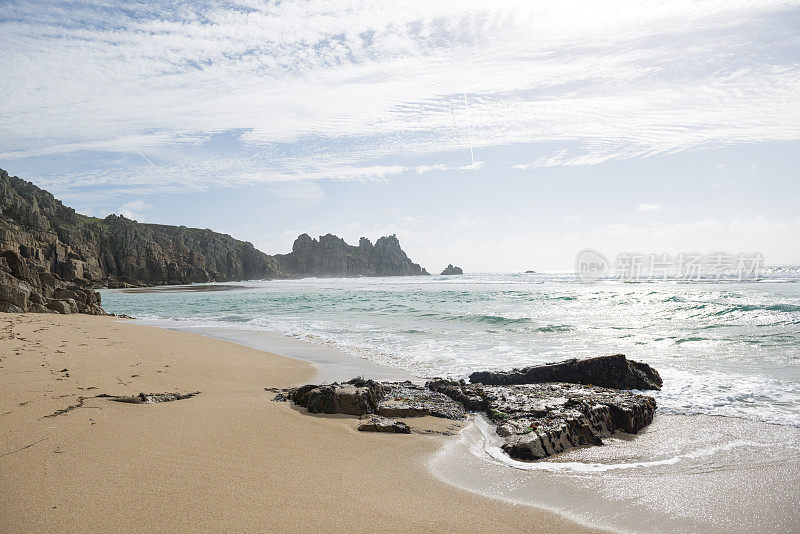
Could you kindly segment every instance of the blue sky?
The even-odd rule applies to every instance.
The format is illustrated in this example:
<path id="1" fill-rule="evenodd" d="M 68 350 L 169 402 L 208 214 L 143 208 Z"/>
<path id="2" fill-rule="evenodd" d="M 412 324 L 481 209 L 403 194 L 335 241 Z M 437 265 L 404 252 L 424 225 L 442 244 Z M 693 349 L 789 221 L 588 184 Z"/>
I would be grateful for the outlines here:
<path id="1" fill-rule="evenodd" d="M 287 252 L 298 233 L 336 233 L 351 241 L 395 232 L 410 256 L 435 272 L 451 261 L 473 271 L 571 268 L 577 251 L 590 246 L 612 256 L 618 253 L 761 252 L 768 263 L 800 263 L 800 3 L 783 1 L 625 2 L 300 2 L 60 2 L 24 1 L 0 2 L 0 121 L 0 166 L 53 192 L 78 211 L 97 216 L 121 212 L 142 221 L 209 227 L 250 241 L 265 252 Z"/>

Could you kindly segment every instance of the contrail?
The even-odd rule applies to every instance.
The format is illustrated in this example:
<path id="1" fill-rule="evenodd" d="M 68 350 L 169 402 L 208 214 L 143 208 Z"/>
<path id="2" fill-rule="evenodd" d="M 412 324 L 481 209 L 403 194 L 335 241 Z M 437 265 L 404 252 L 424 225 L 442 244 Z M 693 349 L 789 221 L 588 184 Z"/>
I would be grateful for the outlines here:
<path id="1" fill-rule="evenodd" d="M 467 120 L 466 119 L 467 126 L 468 140 L 469 144 L 472 163 L 473 167 L 475 164 L 474 153 L 472 144 L 471 139 L 471 131 L 468 113 L 468 105 L 466 92 L 464 92 L 465 112 L 466 110 Z"/>
<path id="2" fill-rule="evenodd" d="M 157 168 L 157 166 L 142 153 L 139 151 L 136 152 L 146 161 L 152 166 Z"/>

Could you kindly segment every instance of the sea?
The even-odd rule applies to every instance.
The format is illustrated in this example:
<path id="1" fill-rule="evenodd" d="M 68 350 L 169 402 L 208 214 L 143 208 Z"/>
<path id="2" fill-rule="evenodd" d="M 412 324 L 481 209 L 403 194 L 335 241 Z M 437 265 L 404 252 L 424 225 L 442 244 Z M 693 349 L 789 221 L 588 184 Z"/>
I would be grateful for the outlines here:
<path id="1" fill-rule="evenodd" d="M 479 419 L 431 461 L 431 467 L 444 481 L 498 498 L 552 508 L 588 524 L 633 531 L 751 531 L 755 528 L 790 532 L 800 528 L 797 481 L 800 476 L 800 267 L 766 267 L 755 280 L 639 280 L 598 279 L 586 283 L 570 272 L 494 273 L 447 276 L 278 280 L 192 286 L 193 290 L 103 290 L 102 302 L 107 311 L 128 314 L 147 324 L 200 332 L 228 332 L 233 340 L 267 333 L 332 350 L 421 379 L 436 377 L 464 378 L 475 370 L 502 369 L 617 353 L 647 363 L 659 371 L 664 383 L 662 390 L 645 392 L 657 399 L 659 418 L 640 437 L 611 439 L 612 446 L 579 450 L 549 461 L 526 464 L 506 459 L 497 447 L 491 426 Z"/>

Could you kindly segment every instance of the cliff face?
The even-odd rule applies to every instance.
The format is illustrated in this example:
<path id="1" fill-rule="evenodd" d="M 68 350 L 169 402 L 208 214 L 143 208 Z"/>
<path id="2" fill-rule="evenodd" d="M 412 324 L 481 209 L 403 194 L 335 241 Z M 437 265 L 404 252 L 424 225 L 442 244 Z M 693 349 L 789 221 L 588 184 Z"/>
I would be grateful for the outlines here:
<path id="1" fill-rule="evenodd" d="M 422 275 L 428 274 L 419 264 L 413 263 L 402 249 L 395 235 L 379 238 L 374 245 L 365 237 L 361 238 L 358 246 L 349 245 L 343 239 L 331 234 L 326 234 L 317 240 L 312 238 L 307 234 L 302 234 L 295 240 L 291 254 L 275 255 L 282 271 L 298 277 L 308 276 L 325 277 Z"/>
<path id="2" fill-rule="evenodd" d="M 107 227 L 94 236 L 96 245 L 93 251 L 99 259 L 98 266 L 103 277 L 115 282 L 140 285 L 177 284 L 203 282 L 277 278 L 285 276 L 279 270 L 277 262 L 270 256 L 255 249 L 251 243 L 237 240 L 228 235 L 211 231 L 184 227 L 139 223 L 120 217 L 112 215 L 103 220 Z"/>
<path id="3" fill-rule="evenodd" d="M 0 306 L 0 311 L 43 311 L 47 309 L 100 313 L 99 295 L 90 289 L 102 286 L 114 287 L 273 278 L 283 276 L 273 258 L 255 249 L 251 244 L 208 230 L 139 223 L 114 215 L 101 219 L 84 216 L 65 206 L 46 191 L 0 170 Z M 71 299 L 76 303 L 52 304 L 50 301 Z"/>

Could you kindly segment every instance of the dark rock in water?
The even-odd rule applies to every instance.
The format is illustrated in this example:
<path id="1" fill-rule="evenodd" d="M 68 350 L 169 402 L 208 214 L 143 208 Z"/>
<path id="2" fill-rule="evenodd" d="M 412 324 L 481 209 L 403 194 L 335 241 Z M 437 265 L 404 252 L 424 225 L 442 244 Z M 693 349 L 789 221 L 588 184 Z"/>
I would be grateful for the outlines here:
<path id="1" fill-rule="evenodd" d="M 431 389 L 441 392 L 477 410 L 484 411 L 497 426 L 497 432 L 505 441 L 502 449 L 513 458 L 521 460 L 536 460 L 582 445 L 601 445 L 603 439 L 618 430 L 634 434 L 652 422 L 656 404 L 654 398 L 625 391 L 589 386 L 559 383 L 501 386 L 489 386 L 436 379 L 425 385 Z"/>
<path id="2" fill-rule="evenodd" d="M 505 371 L 484 371 L 471 373 L 469 382 L 493 385 L 530 384 L 553 382 L 564 382 L 620 389 L 661 389 L 662 381 L 658 372 L 645 363 L 629 360 L 622 354 L 580 360 L 573 359 L 562 362 Z"/>
<path id="3" fill-rule="evenodd" d="M 405 423 L 378 416 L 376 417 L 372 417 L 369 421 L 362 423 L 357 427 L 359 431 L 394 433 L 399 433 L 410 434 L 412 429 Z"/>
<path id="4" fill-rule="evenodd" d="M 378 404 L 382 397 L 382 385 L 374 381 L 357 378 L 344 383 L 336 383 L 325 385 L 317 385 L 311 384 L 289 390 L 287 397 L 298 405 L 306 407 L 310 413 L 341 413 L 355 415 L 373 414 L 377 412 Z"/>
<path id="5" fill-rule="evenodd" d="M 383 395 L 376 412 L 383 416 L 400 418 L 426 416 L 432 416 L 456 420 L 464 419 L 467 415 L 461 405 L 446 395 L 409 382 L 400 383 L 383 383 Z"/>
<path id="6" fill-rule="evenodd" d="M 423 386 L 407 382 L 397 383 L 387 382 L 383 383 L 357 378 L 348 382 L 325 385 L 308 385 L 288 390 L 265 388 L 277 394 L 275 401 L 290 400 L 314 413 L 337 413 L 377 416 L 360 426 L 359 431 L 410 432 L 403 424 L 385 419 L 430 416 L 459 420 L 466 416 L 465 410 L 486 413 L 491 421 L 497 425 L 497 433 L 504 439 L 503 450 L 512 457 L 521 460 L 537 460 L 581 445 L 601 445 L 603 439 L 618 431 L 636 433 L 652 422 L 656 406 L 654 398 L 629 391 L 588 385 L 561 383 L 495 385 L 438 379 L 432 380 Z"/>
<path id="7" fill-rule="evenodd" d="M 321 235 L 318 240 L 312 238 L 307 234 L 301 234 L 294 242 L 292 252 L 275 256 L 282 271 L 292 276 L 345 277 L 372 276 L 423 275 L 429 274 L 419 264 L 413 263 L 400 246 L 399 241 L 395 235 L 381 237 L 373 244 L 365 237 L 361 238 L 358 246 L 349 245 L 341 238 L 332 234 Z"/>
<path id="8" fill-rule="evenodd" d="M 448 265 L 441 273 L 441 275 L 459 275 L 463 274 L 463 270 L 459 267 L 451 265 L 453 264 L 448 264 Z"/>

